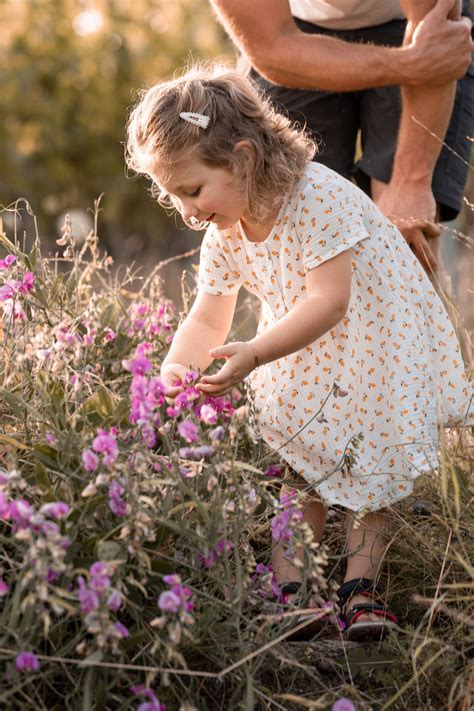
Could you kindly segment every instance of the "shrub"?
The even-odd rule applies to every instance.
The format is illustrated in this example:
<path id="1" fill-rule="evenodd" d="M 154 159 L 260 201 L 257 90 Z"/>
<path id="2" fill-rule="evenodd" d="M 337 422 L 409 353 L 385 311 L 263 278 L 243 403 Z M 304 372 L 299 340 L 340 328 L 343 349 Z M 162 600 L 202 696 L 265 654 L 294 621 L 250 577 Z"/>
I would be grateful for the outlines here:
<path id="1" fill-rule="evenodd" d="M 145 709 L 326 708 L 334 701 L 369 709 L 381 695 L 396 708 L 435 708 L 464 703 L 470 688 L 464 664 L 470 646 L 472 586 L 468 549 L 468 460 L 465 447 L 456 435 L 447 445 L 441 477 L 428 479 L 424 486 L 434 512 L 427 518 L 414 517 L 407 505 L 393 512 L 398 525 L 389 554 L 388 576 L 390 592 L 406 623 L 403 635 L 386 642 L 376 664 L 361 648 L 321 639 L 310 645 L 286 644 L 284 638 L 293 624 L 269 561 L 270 538 L 305 546 L 307 587 L 318 604 L 333 597 L 333 574 L 344 558 L 313 542 L 310 529 L 299 521 L 302 492 L 279 499 L 283 468 L 276 454 L 267 452 L 247 420 L 243 392 L 235 390 L 229 398 L 199 398 L 194 385 L 198 374 L 190 369 L 183 383 L 185 392 L 170 404 L 158 371 L 180 317 L 164 297 L 158 269 L 134 292 L 139 276 L 128 267 L 120 278 L 98 244 L 97 225 L 79 250 L 75 247 L 67 221 L 60 241 L 62 256 L 42 257 L 38 236 L 29 254 L 0 231 L 5 254 L 0 262 L 0 299 L 2 310 L 0 521 L 0 652 L 3 680 L 0 697 L 4 708 L 124 709 L 135 703 Z M 340 516 L 335 512 L 328 527 L 331 542 L 342 543 Z"/>

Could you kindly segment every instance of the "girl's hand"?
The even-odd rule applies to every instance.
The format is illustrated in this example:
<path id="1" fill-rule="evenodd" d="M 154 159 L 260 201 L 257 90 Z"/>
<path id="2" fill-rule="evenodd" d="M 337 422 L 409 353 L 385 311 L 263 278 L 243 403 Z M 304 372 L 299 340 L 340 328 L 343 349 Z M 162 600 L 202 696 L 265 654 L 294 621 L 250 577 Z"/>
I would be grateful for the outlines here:
<path id="1" fill-rule="evenodd" d="M 247 342 L 233 342 L 220 347 L 215 348 L 209 351 L 209 355 L 215 359 L 225 359 L 226 363 L 215 375 L 203 376 L 200 381 L 196 386 L 203 394 L 216 397 L 223 395 L 231 391 L 233 387 L 244 379 L 255 368 L 255 353 L 251 345 Z"/>
<path id="2" fill-rule="evenodd" d="M 170 388 L 166 394 L 166 399 L 169 404 L 173 404 L 175 397 L 184 389 L 181 385 L 177 385 L 184 377 L 189 368 L 177 363 L 170 363 L 162 365 L 160 376 L 163 382 Z"/>

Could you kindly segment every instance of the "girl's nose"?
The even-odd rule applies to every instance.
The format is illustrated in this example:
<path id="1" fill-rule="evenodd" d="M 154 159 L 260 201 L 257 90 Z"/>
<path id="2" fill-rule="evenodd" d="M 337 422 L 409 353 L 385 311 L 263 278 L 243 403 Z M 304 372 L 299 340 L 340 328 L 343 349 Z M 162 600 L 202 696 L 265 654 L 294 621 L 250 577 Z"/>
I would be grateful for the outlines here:
<path id="1" fill-rule="evenodd" d="M 192 217 L 197 217 L 198 211 L 195 205 L 190 201 L 182 201 L 181 206 L 182 204 L 182 214 L 185 219 L 188 219 Z"/>

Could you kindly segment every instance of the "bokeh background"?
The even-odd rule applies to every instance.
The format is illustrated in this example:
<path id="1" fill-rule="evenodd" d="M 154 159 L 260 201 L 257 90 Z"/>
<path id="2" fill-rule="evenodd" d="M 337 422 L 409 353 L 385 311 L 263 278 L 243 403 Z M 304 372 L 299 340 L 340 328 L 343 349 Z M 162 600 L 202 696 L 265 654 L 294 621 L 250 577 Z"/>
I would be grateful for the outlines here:
<path id="1" fill-rule="evenodd" d="M 0 204 L 7 207 L 19 198 L 27 199 L 36 215 L 44 251 L 54 251 L 66 213 L 71 215 L 75 237 L 79 242 L 91 226 L 93 201 L 102 194 L 99 228 L 101 243 L 114 259 L 115 265 L 137 263 L 146 275 L 160 262 L 198 246 L 201 235 L 187 231 L 176 217 L 169 217 L 150 197 L 146 180 L 126 177 L 123 158 L 124 126 L 128 108 L 134 100 L 137 90 L 171 74 L 191 58 L 234 57 L 233 49 L 206 0 L 0 0 Z M 452 283 L 452 291 L 470 331 L 474 326 L 472 299 L 473 248 L 469 245 L 474 226 L 474 181 L 471 174 L 464 211 L 447 233 L 444 252 Z M 197 260 L 197 255 L 191 260 L 181 260 L 164 269 L 166 294 L 175 300 L 180 300 L 179 274 Z M 32 218 L 22 211 L 22 228 L 32 240 L 34 233 Z M 8 232 L 13 216 L 3 213 L 3 222 Z"/>

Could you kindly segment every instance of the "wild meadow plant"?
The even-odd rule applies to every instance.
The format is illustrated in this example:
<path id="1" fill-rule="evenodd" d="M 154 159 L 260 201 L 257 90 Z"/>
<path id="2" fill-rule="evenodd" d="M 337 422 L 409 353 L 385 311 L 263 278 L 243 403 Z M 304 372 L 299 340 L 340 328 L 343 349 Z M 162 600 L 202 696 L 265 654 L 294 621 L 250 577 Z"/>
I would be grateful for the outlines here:
<path id="1" fill-rule="evenodd" d="M 457 433 L 450 433 L 443 449 L 443 469 L 424 484 L 430 508 L 428 516 L 416 516 L 408 506 L 395 509 L 393 539 L 388 555 L 387 582 L 403 627 L 401 634 L 370 650 L 344 643 L 334 619 L 334 592 L 344 536 L 340 513 L 334 511 L 328 528 L 330 548 L 316 543 L 303 519 L 304 490 L 280 496 L 281 481 L 292 477 L 276 454 L 266 450 L 248 421 L 243 390 L 236 390 L 226 397 L 201 399 L 195 385 L 199 374 L 190 367 L 182 382 L 183 392 L 172 402 L 158 374 L 180 316 L 164 296 L 158 268 L 146 279 L 130 269 L 112 271 L 112 259 L 99 251 L 96 205 L 95 226 L 81 248 L 76 248 L 68 220 L 58 242 L 63 254 L 43 257 L 37 234 L 30 252 L 0 229 L 0 320 L 1 332 L 0 389 L 0 705 L 6 709 L 125 709 L 154 710 L 278 709 L 463 708 L 474 683 L 465 663 L 472 646 L 472 538 L 467 444 Z M 282 594 L 270 562 L 271 542 L 283 542 L 290 558 L 298 545 L 305 551 L 305 604 L 327 616 L 327 635 L 305 644 L 284 641 L 298 621 Z M 355 441 L 341 466 L 357 455 Z M 334 398 L 346 395 L 335 388 Z"/>

